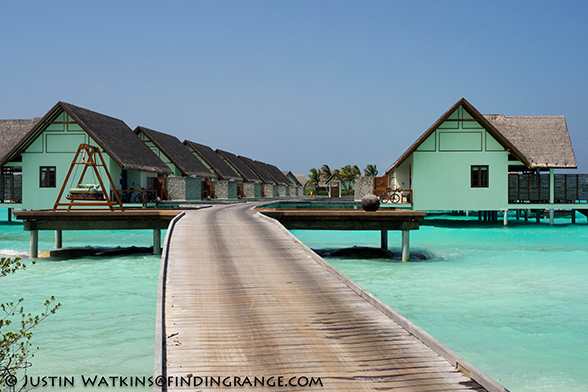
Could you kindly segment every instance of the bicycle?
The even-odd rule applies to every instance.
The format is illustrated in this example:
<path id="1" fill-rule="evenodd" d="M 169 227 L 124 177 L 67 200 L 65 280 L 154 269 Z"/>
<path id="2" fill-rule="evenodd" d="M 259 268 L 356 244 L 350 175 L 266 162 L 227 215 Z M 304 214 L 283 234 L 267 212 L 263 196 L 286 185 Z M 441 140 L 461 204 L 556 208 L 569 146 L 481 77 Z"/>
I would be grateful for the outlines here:
<path id="1" fill-rule="evenodd" d="M 381 203 L 390 203 L 397 204 L 400 202 L 401 198 L 401 191 L 400 189 L 396 189 L 392 190 L 391 188 L 386 188 L 386 189 L 379 197 Z"/>
<path id="2" fill-rule="evenodd" d="M 156 202 L 157 197 L 156 196 L 155 191 L 151 190 L 146 190 L 145 188 L 141 188 L 140 192 L 136 195 L 135 194 L 134 202 L 137 203 L 145 203 Z"/>

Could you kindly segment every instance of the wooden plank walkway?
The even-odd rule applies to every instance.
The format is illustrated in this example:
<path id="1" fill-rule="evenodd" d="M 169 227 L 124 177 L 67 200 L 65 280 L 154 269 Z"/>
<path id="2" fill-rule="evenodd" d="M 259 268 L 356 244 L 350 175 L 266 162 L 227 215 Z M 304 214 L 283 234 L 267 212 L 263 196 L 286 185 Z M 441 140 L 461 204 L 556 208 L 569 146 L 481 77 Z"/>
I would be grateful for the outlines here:
<path id="1" fill-rule="evenodd" d="M 156 349 L 156 361 L 162 361 L 163 373 L 170 380 L 168 390 L 214 390 L 223 389 L 256 390 L 298 390 L 305 389 L 329 391 L 375 390 L 414 391 L 507 391 L 451 352 L 443 357 L 438 352 L 450 351 L 432 339 L 428 347 L 413 334 L 427 334 L 401 317 L 399 322 L 390 319 L 395 313 L 330 266 L 292 236 L 276 222 L 253 211 L 251 203 L 213 207 L 198 211 L 189 211 L 179 220 L 167 240 L 169 251 L 165 249 L 161 277 L 166 277 L 158 312 L 158 335 L 165 344 L 161 350 Z M 277 388 L 270 385 L 278 382 L 278 376 L 282 376 L 282 383 L 309 383 L 311 378 L 320 379 L 322 386 Z M 456 369 L 455 357 L 471 371 L 486 389 Z M 203 380 L 196 388 L 179 387 L 180 377 Z M 205 385 L 213 382 L 210 377 L 233 384 L 230 388 Z M 239 377 L 246 387 L 235 387 L 235 378 Z M 264 386 L 253 387 L 255 376 Z M 429 347 L 437 343 L 437 353 Z M 163 374 L 156 363 L 156 374 Z"/>

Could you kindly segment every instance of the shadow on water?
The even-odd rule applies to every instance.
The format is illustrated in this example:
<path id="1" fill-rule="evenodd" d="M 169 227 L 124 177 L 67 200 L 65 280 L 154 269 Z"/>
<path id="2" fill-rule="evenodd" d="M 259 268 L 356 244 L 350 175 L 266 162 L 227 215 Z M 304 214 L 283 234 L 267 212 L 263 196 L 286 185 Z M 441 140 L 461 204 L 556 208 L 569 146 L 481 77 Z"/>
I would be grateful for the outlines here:
<path id="1" fill-rule="evenodd" d="M 59 260 L 80 258 L 87 257 L 103 257 L 120 256 L 145 254 L 153 255 L 153 247 L 138 247 L 134 246 L 126 247 L 101 247 L 87 246 L 85 247 L 75 247 L 43 252 L 40 257 L 53 260 Z"/>
<path id="2" fill-rule="evenodd" d="M 355 246 L 347 248 L 325 249 L 312 249 L 315 253 L 324 258 L 351 259 L 357 259 L 376 260 L 401 262 L 402 256 L 402 252 L 397 252 L 379 248 L 360 246 Z M 410 257 L 411 262 L 428 260 L 431 258 L 422 253 L 415 252 L 411 252 Z"/>
<path id="3" fill-rule="evenodd" d="M 476 217 L 460 215 L 437 214 L 429 213 L 427 217 L 419 222 L 419 226 L 426 226 L 444 228 L 460 229 L 483 228 L 497 228 L 504 227 L 502 215 L 498 220 L 493 222 L 480 220 Z M 526 223 L 522 217 L 518 220 L 513 216 L 509 216 L 508 221 L 508 226 L 519 227 L 545 225 L 549 225 L 549 215 L 541 217 L 540 223 L 537 223 L 534 216 L 530 217 Z M 588 221 L 581 215 L 576 217 L 576 222 L 572 224 L 571 219 L 569 215 L 558 215 L 556 217 L 556 225 L 560 227 L 564 227 L 572 225 L 577 225 L 584 226 L 588 225 Z M 558 218 L 566 218 L 570 219 L 566 222 Z"/>

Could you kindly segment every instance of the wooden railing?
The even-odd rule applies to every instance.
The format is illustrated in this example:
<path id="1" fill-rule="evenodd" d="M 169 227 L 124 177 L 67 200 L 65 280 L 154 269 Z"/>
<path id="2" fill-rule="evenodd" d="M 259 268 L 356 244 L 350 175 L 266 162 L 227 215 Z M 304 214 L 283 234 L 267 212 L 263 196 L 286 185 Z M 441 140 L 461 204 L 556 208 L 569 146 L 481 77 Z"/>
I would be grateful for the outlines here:
<path id="1" fill-rule="evenodd" d="M 127 190 L 117 190 L 119 197 L 123 203 L 140 203 L 144 205 L 144 207 L 148 203 L 154 203 L 163 200 L 167 200 L 167 190 L 155 190 L 137 189 L 139 190 L 131 189 Z M 113 196 L 113 192 L 111 192 L 111 199 Z"/>
<path id="2" fill-rule="evenodd" d="M 550 200 L 550 187 L 549 174 L 509 174 L 509 203 L 548 203 Z M 583 202 L 588 200 L 588 174 L 554 174 L 554 203 L 570 203 Z"/>

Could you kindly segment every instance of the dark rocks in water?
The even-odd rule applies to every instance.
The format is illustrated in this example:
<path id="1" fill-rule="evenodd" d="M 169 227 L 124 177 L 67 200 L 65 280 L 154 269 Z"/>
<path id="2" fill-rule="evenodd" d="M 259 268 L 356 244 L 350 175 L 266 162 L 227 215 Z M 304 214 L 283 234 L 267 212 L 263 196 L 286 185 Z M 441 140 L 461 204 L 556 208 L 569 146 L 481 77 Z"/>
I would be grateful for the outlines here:
<path id="1" fill-rule="evenodd" d="M 362 205 L 363 210 L 372 212 L 378 210 L 380 205 L 380 201 L 378 197 L 374 195 L 367 195 L 362 198 L 361 206 Z"/>
<path id="2" fill-rule="evenodd" d="M 137 247 L 133 246 L 129 247 L 118 247 L 114 248 L 98 247 L 94 247 L 86 246 L 88 247 L 74 248 L 67 248 L 49 251 L 49 257 L 66 258 L 73 258 L 93 256 L 110 256 L 134 254 L 148 253 L 152 253 L 153 249 L 152 247 Z"/>
<path id="3" fill-rule="evenodd" d="M 313 249 L 313 251 L 322 257 L 357 259 L 379 259 L 402 260 L 402 251 L 395 252 L 385 249 L 370 247 L 355 246 L 350 248 L 330 249 Z M 414 261 L 420 261 L 428 259 L 426 255 L 414 252 L 410 254 L 410 259 Z"/>

